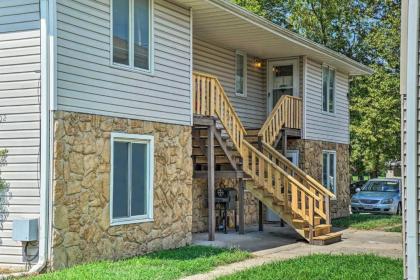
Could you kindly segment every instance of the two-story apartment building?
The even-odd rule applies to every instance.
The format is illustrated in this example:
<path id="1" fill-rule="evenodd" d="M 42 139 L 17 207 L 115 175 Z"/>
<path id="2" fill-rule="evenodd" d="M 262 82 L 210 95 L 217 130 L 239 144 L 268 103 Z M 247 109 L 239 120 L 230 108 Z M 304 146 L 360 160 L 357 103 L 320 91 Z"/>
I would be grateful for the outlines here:
<path id="1" fill-rule="evenodd" d="M 211 239 L 215 228 L 214 190 L 220 187 L 233 187 L 239 190 L 239 223 L 241 233 L 245 224 L 257 221 L 258 200 L 310 242 L 323 244 L 339 240 L 341 235 L 331 232 L 330 217 L 346 216 L 349 211 L 349 112 L 348 95 L 349 81 L 352 76 L 370 74 L 370 69 L 342 55 L 271 23 L 229 2 L 222 0 L 16 0 L 0 2 L 0 141 L 0 147 L 8 150 L 7 165 L 1 168 L 1 175 L 8 183 L 0 213 L 0 266 L 20 270 L 29 262 L 35 271 L 47 265 L 54 269 L 100 259 L 120 258 L 190 244 L 193 232 L 208 230 Z M 36 238 L 23 243 L 16 231 L 23 230 L 21 219 L 38 219 L 29 228 L 37 230 Z"/>

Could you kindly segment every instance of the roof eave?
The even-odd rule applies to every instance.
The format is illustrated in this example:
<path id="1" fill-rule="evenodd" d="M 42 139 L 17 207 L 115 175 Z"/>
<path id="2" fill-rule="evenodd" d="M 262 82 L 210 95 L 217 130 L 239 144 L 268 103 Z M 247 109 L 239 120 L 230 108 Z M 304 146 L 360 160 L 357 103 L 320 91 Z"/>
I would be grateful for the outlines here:
<path id="1" fill-rule="evenodd" d="M 320 53 L 322 53 L 347 64 L 349 67 L 354 69 L 354 71 L 349 71 L 349 76 L 355 76 L 370 75 L 374 73 L 373 69 L 346 56 L 304 37 L 292 31 L 286 29 L 263 18 L 235 4 L 225 0 L 207 0 L 227 10 L 240 16 L 245 20 L 246 20 L 280 36 L 302 46 L 310 48 Z"/>

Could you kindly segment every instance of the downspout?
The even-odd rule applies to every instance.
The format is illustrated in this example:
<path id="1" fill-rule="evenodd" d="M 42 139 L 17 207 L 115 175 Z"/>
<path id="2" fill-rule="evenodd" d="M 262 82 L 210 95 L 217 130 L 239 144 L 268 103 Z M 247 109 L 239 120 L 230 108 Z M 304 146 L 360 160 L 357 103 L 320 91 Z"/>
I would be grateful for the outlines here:
<path id="1" fill-rule="evenodd" d="M 407 191 L 406 200 L 407 198 L 406 213 L 406 229 L 407 279 L 419 280 L 418 246 L 418 205 L 417 201 L 418 197 L 417 190 L 418 186 L 417 169 L 418 163 L 417 159 L 418 155 L 418 151 L 417 147 L 418 143 L 417 135 L 418 131 L 417 121 L 418 113 L 418 102 L 417 98 L 418 90 L 418 56 L 419 8 L 418 0 L 408 0 L 407 49 L 406 73 L 407 113 L 407 132 L 406 136 L 407 141 L 406 162 L 406 180 L 405 184 Z"/>

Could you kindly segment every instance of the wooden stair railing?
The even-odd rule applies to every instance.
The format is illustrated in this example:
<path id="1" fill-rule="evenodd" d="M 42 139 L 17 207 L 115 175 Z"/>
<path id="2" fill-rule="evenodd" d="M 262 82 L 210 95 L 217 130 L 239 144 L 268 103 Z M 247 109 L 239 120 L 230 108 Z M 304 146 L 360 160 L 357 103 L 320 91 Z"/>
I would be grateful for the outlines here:
<path id="1" fill-rule="evenodd" d="M 271 145 L 275 143 L 280 132 L 283 127 L 295 129 L 302 129 L 302 102 L 301 98 L 287 95 L 283 95 L 279 100 L 271 112 L 258 134 L 259 138 L 263 141 Z"/>
<path id="2" fill-rule="evenodd" d="M 211 117 L 217 117 L 220 121 L 227 132 L 235 147 L 243 159 L 243 169 L 264 192 L 267 195 L 275 197 L 278 201 L 282 202 L 284 207 L 305 221 L 310 227 L 314 226 L 315 212 L 325 219 L 326 215 L 319 210 L 322 203 L 321 198 L 298 181 L 244 139 L 246 131 L 241 122 L 218 79 L 215 77 L 204 73 L 194 72 L 193 77 L 193 104 L 194 114 Z M 283 100 L 293 100 L 283 107 L 287 112 L 286 123 L 295 124 L 296 128 L 300 123 L 292 120 L 293 119 L 291 108 L 295 106 L 293 98 L 284 97 Z"/>
<path id="3" fill-rule="evenodd" d="M 282 202 L 285 208 L 290 207 L 293 213 L 298 215 L 311 226 L 314 226 L 314 214 L 320 211 L 316 211 L 316 205 L 322 205 L 321 198 L 317 196 L 310 190 L 306 188 L 294 178 L 283 170 L 267 157 L 265 156 L 247 141 L 244 141 L 242 152 L 243 162 L 243 169 L 258 185 L 263 186 L 268 195 L 272 195 Z"/>
<path id="4" fill-rule="evenodd" d="M 246 133 L 246 131 L 241 122 L 228 97 L 218 79 L 214 76 L 208 74 L 197 72 L 193 72 L 193 95 L 194 113 L 198 115 L 213 117 L 214 116 L 218 117 L 238 151 L 240 152 L 242 147 L 242 142 Z"/>
<path id="5" fill-rule="evenodd" d="M 263 154 L 283 170 L 288 174 L 291 175 L 298 181 L 317 196 L 319 199 L 315 206 L 315 210 L 318 215 L 325 219 L 327 223 L 330 223 L 330 217 L 328 209 L 329 207 L 329 202 L 331 198 L 335 198 L 335 195 L 316 180 L 312 177 L 307 174 L 302 170 L 291 162 L 270 145 L 266 142 L 262 142 L 262 148 Z"/>

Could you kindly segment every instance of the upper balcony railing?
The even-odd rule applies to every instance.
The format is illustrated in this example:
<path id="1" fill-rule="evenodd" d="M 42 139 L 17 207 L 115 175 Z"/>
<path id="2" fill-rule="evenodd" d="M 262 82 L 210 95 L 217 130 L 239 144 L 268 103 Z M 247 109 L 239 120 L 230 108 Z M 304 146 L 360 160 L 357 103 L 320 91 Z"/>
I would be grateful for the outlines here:
<path id="1" fill-rule="evenodd" d="M 282 128 L 302 129 L 302 98 L 287 95 L 283 95 L 277 103 L 271 112 L 269 116 L 263 126 L 260 130 L 258 136 L 262 138 L 262 140 L 270 145 L 273 145 L 277 139 L 280 132 Z"/>

